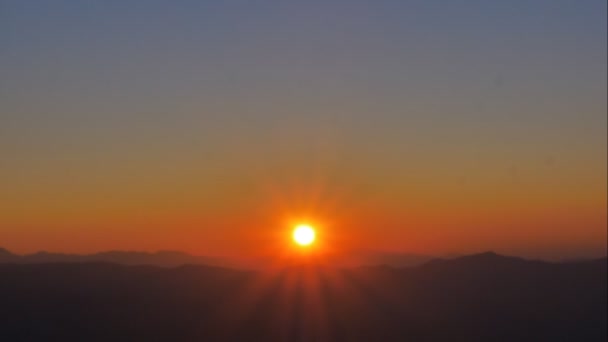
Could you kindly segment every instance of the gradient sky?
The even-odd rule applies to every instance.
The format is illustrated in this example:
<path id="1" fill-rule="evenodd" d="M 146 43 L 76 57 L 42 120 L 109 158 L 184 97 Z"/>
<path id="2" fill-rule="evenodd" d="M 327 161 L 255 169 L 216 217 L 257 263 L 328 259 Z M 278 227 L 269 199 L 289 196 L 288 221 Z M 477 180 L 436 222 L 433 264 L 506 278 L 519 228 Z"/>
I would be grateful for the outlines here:
<path id="1" fill-rule="evenodd" d="M 255 255 L 287 243 L 284 237 L 291 221 L 308 220 L 321 226 L 320 236 L 327 246 L 413 252 L 438 255 L 489 250 L 533 257 L 556 258 L 606 254 L 607 209 L 606 1 L 500 1 L 244 1 L 1 1 L 0 11 L 0 246 L 22 253 L 38 251 L 89 252 L 111 249 L 149 250 L 176 249 L 198 254 Z"/>

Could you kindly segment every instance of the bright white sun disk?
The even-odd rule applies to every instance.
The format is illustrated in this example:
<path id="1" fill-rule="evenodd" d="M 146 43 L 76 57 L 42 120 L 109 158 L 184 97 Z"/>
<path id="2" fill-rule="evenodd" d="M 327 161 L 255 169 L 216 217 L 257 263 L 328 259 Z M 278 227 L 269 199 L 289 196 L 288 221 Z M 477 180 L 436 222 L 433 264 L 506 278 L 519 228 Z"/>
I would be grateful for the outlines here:
<path id="1" fill-rule="evenodd" d="M 316 235 L 315 231 L 313 227 L 307 224 L 300 224 L 294 228 L 293 235 L 293 240 L 298 244 L 304 246 L 310 245 L 314 242 Z"/>

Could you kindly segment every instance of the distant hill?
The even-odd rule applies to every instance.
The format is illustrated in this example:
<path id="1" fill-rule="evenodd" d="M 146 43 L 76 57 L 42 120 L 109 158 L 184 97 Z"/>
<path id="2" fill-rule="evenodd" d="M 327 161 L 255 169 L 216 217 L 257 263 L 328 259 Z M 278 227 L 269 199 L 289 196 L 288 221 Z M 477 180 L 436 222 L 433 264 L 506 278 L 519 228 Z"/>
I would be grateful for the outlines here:
<path id="1" fill-rule="evenodd" d="M 503 267 L 507 265 L 518 266 L 529 265 L 550 264 L 549 262 L 537 260 L 532 260 L 511 256 L 504 256 L 491 251 L 484 252 L 470 255 L 458 256 L 451 258 L 439 258 L 433 259 L 422 265 L 426 268 L 432 268 L 449 267 L 453 268 L 458 267 L 462 267 L 466 268 L 473 267 L 482 267 L 486 266 L 491 267 Z"/>
<path id="2" fill-rule="evenodd" d="M 340 253 L 335 253 L 328 256 L 332 261 L 332 265 L 346 267 L 369 266 L 385 265 L 399 268 L 400 267 L 408 267 L 421 265 L 436 258 L 432 256 L 408 253 L 390 252 L 361 249 L 354 250 L 347 250 Z"/>
<path id="3" fill-rule="evenodd" d="M 257 272 L 232 270 L 220 267 L 194 265 L 166 268 L 151 266 L 127 266 L 104 262 L 25 264 L 0 264 L 0 331 L 6 341 L 107 341 L 111 340 L 142 341 L 406 341 L 606 341 L 608 325 L 608 264 L 606 258 L 570 263 L 554 263 L 521 259 L 488 252 L 445 260 L 435 260 L 416 267 L 397 268 L 384 265 L 349 268 L 325 267 L 311 264 Z M 0 256 L 11 257 L 6 251 L 0 251 Z"/>
<path id="4" fill-rule="evenodd" d="M 0 262 L 12 262 L 18 258 L 18 256 L 14 254 L 3 248 L 0 248 Z"/>
<path id="5" fill-rule="evenodd" d="M 126 251 L 109 251 L 85 255 L 41 252 L 25 255 L 14 254 L 7 250 L 0 248 L 0 263 L 17 263 L 22 264 L 68 262 L 111 262 L 126 265 L 153 265 L 165 267 L 174 267 L 182 265 L 206 265 L 252 269 L 263 268 L 274 263 L 272 258 L 253 258 L 249 259 L 225 258 L 218 258 L 202 256 L 194 256 L 186 253 L 175 251 L 144 252 Z M 329 263 L 334 266 L 351 267 L 363 265 L 387 265 L 397 267 L 418 266 L 434 258 L 429 256 L 403 253 L 395 253 L 366 250 L 354 250 L 330 256 Z"/>
<path id="6" fill-rule="evenodd" d="M 220 266 L 229 266 L 229 263 L 222 259 L 202 256 L 193 256 L 186 253 L 173 251 L 162 251 L 151 253 L 145 252 L 123 251 L 111 251 L 85 255 L 41 252 L 25 255 L 17 255 L 12 253 L 5 249 L 0 248 L 0 263 L 13 263 L 24 264 L 47 263 L 59 263 L 108 262 L 126 265 L 152 265 L 166 267 L 174 267 L 182 265 L 193 264 Z"/>

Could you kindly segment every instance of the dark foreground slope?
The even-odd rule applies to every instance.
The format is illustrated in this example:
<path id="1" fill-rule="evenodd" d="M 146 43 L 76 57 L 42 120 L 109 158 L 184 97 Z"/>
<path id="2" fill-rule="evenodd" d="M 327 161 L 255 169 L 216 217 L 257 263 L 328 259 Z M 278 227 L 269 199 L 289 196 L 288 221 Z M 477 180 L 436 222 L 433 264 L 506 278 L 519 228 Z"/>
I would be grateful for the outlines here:
<path id="1" fill-rule="evenodd" d="M 200 266 L 185 266 L 171 269 L 98 263 L 72 264 L 0 265 L 0 339 L 10 341 L 340 341 L 605 341 L 607 336 L 607 259 L 567 264 L 556 264 L 528 261 L 486 253 L 447 261 L 434 261 L 420 267 L 408 269 L 373 267 L 344 270 L 307 266 L 257 273 Z"/>

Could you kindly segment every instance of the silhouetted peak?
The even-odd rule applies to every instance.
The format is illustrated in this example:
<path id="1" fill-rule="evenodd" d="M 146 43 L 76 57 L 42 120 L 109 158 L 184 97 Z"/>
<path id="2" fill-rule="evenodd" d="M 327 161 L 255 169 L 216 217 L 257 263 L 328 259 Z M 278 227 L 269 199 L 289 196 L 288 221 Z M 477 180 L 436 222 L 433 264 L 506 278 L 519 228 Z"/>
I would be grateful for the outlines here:
<path id="1" fill-rule="evenodd" d="M 93 254 L 92 256 L 128 256 L 147 257 L 152 256 L 173 257 L 192 257 L 191 255 L 186 253 L 177 251 L 163 250 L 155 252 L 135 251 L 130 251 L 110 250 L 112 251 L 101 252 Z"/>
<path id="2" fill-rule="evenodd" d="M 37 257 L 41 258 L 48 257 L 65 257 L 69 256 L 69 254 L 61 253 L 57 253 L 45 251 L 41 251 L 25 256 L 33 257 Z"/>
<path id="3" fill-rule="evenodd" d="M 488 251 L 480 253 L 474 254 L 459 257 L 451 260 L 455 261 L 478 262 L 518 262 L 533 261 L 531 260 L 527 260 L 519 257 L 509 256 L 502 255 L 492 251 Z"/>
<path id="4" fill-rule="evenodd" d="M 457 261 L 457 259 L 468 260 L 478 260 L 493 261 L 509 259 L 518 259 L 520 258 L 506 256 L 495 253 L 497 252 L 491 251 L 485 251 L 487 252 L 483 252 L 475 254 L 463 256 L 456 258 Z"/>
<path id="5" fill-rule="evenodd" d="M 424 265 L 426 267 L 449 267 L 466 268 L 473 267 L 475 268 L 480 267 L 484 268 L 507 267 L 519 265 L 529 265 L 544 264 L 545 262 L 534 260 L 529 260 L 517 257 L 502 255 L 492 251 L 485 252 L 463 256 L 452 259 L 434 259 Z"/>
<path id="6" fill-rule="evenodd" d="M 161 250 L 156 252 L 153 254 L 164 256 L 185 256 L 190 257 L 191 255 L 187 253 L 179 251 L 167 250 Z"/>
<path id="7" fill-rule="evenodd" d="M 478 253 L 477 256 L 490 257 L 498 257 L 502 256 L 498 254 L 493 251 L 484 251 L 486 252 Z"/>
<path id="8" fill-rule="evenodd" d="M 393 267 L 387 264 L 378 264 L 376 265 L 364 265 L 356 267 L 356 269 L 363 270 L 390 270 L 394 269 Z"/>
<path id="9" fill-rule="evenodd" d="M 0 247 L 0 258 L 16 257 L 17 255 L 14 254 L 8 250 Z"/>
<path id="10" fill-rule="evenodd" d="M 0 251 L 0 258 L 5 262 L 7 261 L 21 263 L 45 263 L 66 262 L 71 263 L 75 262 L 79 263 L 84 262 L 108 262 L 126 265 L 155 265 L 167 267 L 173 267 L 186 264 L 200 264 L 221 265 L 225 264 L 220 259 L 211 257 L 199 256 L 193 256 L 183 252 L 173 251 L 144 252 L 136 251 L 111 251 L 80 255 L 81 254 L 70 254 L 42 251 L 31 254 L 21 256 L 12 254 L 5 250 Z"/>

